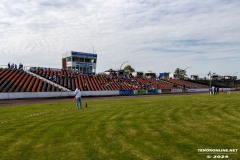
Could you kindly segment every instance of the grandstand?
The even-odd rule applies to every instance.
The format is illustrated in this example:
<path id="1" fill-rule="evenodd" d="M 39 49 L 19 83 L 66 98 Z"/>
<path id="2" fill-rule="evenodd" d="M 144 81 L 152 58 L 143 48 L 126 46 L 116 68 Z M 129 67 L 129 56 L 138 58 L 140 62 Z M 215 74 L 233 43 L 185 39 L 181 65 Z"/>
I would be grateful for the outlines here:
<path id="1" fill-rule="evenodd" d="M 30 70 L 1 68 L 0 71 L 0 92 L 45 92 L 74 91 L 77 87 L 84 91 L 91 91 L 114 90 L 119 90 L 120 80 L 121 82 L 121 90 L 138 90 L 143 89 L 147 90 L 154 89 L 168 89 L 181 88 L 181 87 L 162 81 L 156 80 L 155 78 L 133 77 L 124 77 L 108 75 L 90 75 L 78 74 L 72 71 L 59 69 L 55 69 L 35 67 L 31 67 Z"/>
<path id="2" fill-rule="evenodd" d="M 191 88 L 208 88 L 208 86 L 206 85 L 204 85 L 196 83 L 191 82 L 178 79 L 173 79 L 169 78 L 171 79 L 166 79 L 166 81 L 176 85 L 181 86 L 181 87 L 190 89 Z"/>
<path id="3" fill-rule="evenodd" d="M 193 82 L 177 79 L 160 79 L 153 76 L 135 76 L 135 77 L 130 74 L 124 75 L 119 74 L 116 72 L 111 72 L 107 75 L 97 74 L 84 74 L 75 70 L 59 69 L 48 68 L 40 67 L 32 67 L 28 68 L 24 67 L 19 69 L 15 68 L 0 68 L 0 92 L 0 99 L 8 98 L 25 98 L 32 97 L 36 98 L 41 97 L 64 97 L 73 95 L 72 91 L 78 88 L 83 92 L 83 96 L 92 96 L 115 95 L 151 94 L 165 93 L 188 92 L 205 92 L 209 91 L 209 86 Z M 20 94 L 12 94 L 6 95 L 1 94 L 2 93 L 22 93 Z"/>
<path id="4" fill-rule="evenodd" d="M 21 69 L 6 69 L 0 68 L 0 92 L 48 92 L 63 91 L 58 87 L 34 76 Z"/>
<path id="5" fill-rule="evenodd" d="M 50 80 L 58 84 L 67 88 L 72 91 L 77 87 L 81 89 L 79 90 L 86 91 L 91 91 L 112 90 L 119 90 L 119 83 L 121 80 L 121 84 L 122 90 L 130 90 L 147 89 L 145 90 L 152 89 L 167 89 L 180 88 L 171 84 L 159 81 L 153 78 L 135 77 L 129 77 L 125 76 L 123 77 L 116 75 L 108 74 L 110 75 L 90 75 L 78 74 L 72 71 L 66 70 L 55 70 L 43 68 L 38 68 L 34 67 L 36 68 L 31 68 L 30 71 L 40 76 Z"/>

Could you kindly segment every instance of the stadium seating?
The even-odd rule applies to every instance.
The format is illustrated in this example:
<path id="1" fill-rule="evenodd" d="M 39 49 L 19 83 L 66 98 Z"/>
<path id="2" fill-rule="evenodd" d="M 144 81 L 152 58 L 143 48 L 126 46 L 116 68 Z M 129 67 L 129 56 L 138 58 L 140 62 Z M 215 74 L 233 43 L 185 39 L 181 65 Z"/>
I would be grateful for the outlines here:
<path id="1" fill-rule="evenodd" d="M 208 86 L 200 84 L 190 82 L 178 79 L 168 79 L 167 81 L 173 84 L 178 85 L 184 87 L 185 85 L 185 87 L 190 89 L 193 88 L 208 88 Z"/>
<path id="2" fill-rule="evenodd" d="M 74 91 L 77 87 L 84 91 L 92 91 L 115 90 L 139 90 L 143 89 L 147 90 L 156 89 L 163 89 L 167 90 L 171 89 L 192 88 L 208 88 L 208 86 L 203 85 L 196 83 L 175 79 L 161 80 L 154 78 L 135 77 L 129 76 L 105 75 L 84 75 L 75 73 L 71 71 L 65 70 L 33 67 L 29 70 L 36 74 L 57 84 L 69 89 L 69 90 Z M 0 68 L 0 92 L 49 92 L 62 91 L 62 90 L 46 81 L 33 76 L 25 71 L 18 69 L 6 69 Z"/>
<path id="3" fill-rule="evenodd" d="M 53 86 L 52 84 L 48 83 L 45 82 L 45 86 L 43 81 L 44 80 L 42 80 L 31 75 L 27 73 L 21 69 L 0 69 L 0 92 L 37 92 L 56 91 L 60 91 L 62 90 L 57 87 Z"/>
<path id="4" fill-rule="evenodd" d="M 154 78 L 131 77 L 121 77 L 115 76 L 111 77 L 111 76 L 89 75 L 76 74 L 70 71 L 64 70 L 54 70 L 43 68 L 38 68 L 36 67 L 31 69 L 32 72 L 39 75 L 52 81 L 73 91 L 76 87 L 80 88 L 80 90 L 92 91 L 109 90 L 118 90 L 120 89 L 119 85 L 121 80 L 121 89 L 123 90 L 150 89 L 167 89 L 182 88 L 172 84 L 170 84 L 166 82 L 160 81 L 158 81 Z"/>
<path id="5" fill-rule="evenodd" d="M 38 68 L 34 67 L 36 68 L 31 68 L 30 71 L 56 83 L 69 89 L 73 91 L 77 88 L 76 87 L 80 88 L 80 90 L 92 91 L 109 90 L 119 90 L 119 79 L 117 78 L 113 80 L 109 80 L 109 77 L 105 76 L 92 75 L 88 75 L 76 74 L 70 71 L 64 70 L 57 70 L 59 71 L 48 69 Z M 124 82 L 122 84 L 122 89 L 125 90 L 129 90 L 131 89 L 128 83 Z"/>

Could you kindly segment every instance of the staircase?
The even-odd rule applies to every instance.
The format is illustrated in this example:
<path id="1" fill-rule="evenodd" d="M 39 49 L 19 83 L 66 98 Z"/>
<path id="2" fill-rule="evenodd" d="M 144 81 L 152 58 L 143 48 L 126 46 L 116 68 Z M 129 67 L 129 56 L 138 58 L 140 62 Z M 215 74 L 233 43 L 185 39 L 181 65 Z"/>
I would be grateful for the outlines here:
<path id="1" fill-rule="evenodd" d="M 25 71 L 25 72 L 29 73 L 29 74 L 34 76 L 38 78 L 43 80 L 44 81 L 53 85 L 53 86 L 57 86 L 58 87 L 64 91 L 72 91 L 62 86 L 47 79 L 36 74 L 30 71 L 26 70 Z"/>

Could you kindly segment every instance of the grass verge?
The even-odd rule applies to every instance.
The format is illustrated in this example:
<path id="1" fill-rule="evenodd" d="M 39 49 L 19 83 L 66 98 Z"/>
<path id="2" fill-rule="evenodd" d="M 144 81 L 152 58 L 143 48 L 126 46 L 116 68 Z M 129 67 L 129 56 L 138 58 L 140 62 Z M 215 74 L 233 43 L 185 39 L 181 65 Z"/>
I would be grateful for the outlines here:
<path id="1" fill-rule="evenodd" d="M 236 149 L 240 148 L 239 142 L 240 136 L 240 94 L 236 94 L 227 95 L 199 95 L 177 96 L 145 98 L 136 99 L 102 100 L 88 102 L 88 107 L 81 110 L 76 110 L 72 102 L 65 103 L 29 105 L 18 107 L 8 107 L 0 108 L 0 156 L 2 160 L 17 159 L 32 159 L 36 160 L 47 159 L 107 159 L 145 159 L 175 160 L 198 159 L 207 159 L 207 154 L 199 154 L 197 149 Z M 228 154 L 229 159 L 239 159 L 239 153 L 234 154 Z"/>

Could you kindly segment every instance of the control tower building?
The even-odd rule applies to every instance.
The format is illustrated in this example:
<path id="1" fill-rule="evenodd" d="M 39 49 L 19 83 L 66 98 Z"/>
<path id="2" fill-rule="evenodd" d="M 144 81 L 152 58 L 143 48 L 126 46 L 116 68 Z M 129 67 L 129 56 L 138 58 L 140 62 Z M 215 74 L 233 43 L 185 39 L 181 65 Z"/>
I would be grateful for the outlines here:
<path id="1" fill-rule="evenodd" d="M 65 69 L 69 70 L 78 71 L 79 73 L 88 74 L 94 74 L 96 73 L 97 55 L 97 54 L 81 52 L 71 51 L 62 54 L 62 68 Z"/>

